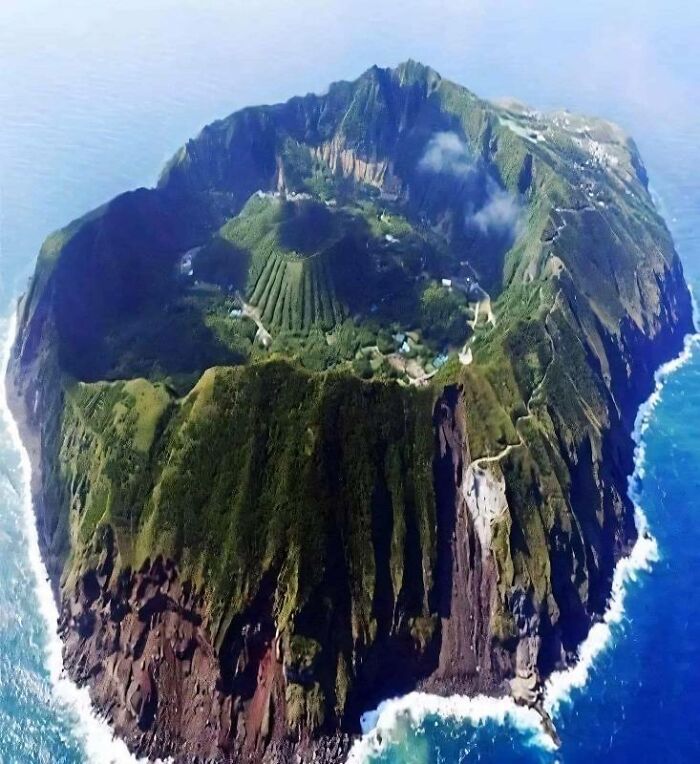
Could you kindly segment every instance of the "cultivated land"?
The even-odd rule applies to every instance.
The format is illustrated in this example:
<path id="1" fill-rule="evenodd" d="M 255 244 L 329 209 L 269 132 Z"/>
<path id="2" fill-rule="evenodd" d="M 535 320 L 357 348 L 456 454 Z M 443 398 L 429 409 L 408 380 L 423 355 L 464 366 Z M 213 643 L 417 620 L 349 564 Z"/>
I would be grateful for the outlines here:
<path id="1" fill-rule="evenodd" d="M 643 165 L 634 144 L 619 128 L 604 121 L 491 104 L 416 62 L 408 62 L 279 105 L 248 108 L 206 128 L 171 159 L 157 187 L 126 193 L 48 238 L 20 310 L 20 329 L 10 370 L 12 403 L 35 457 L 34 491 L 41 541 L 61 609 L 66 665 L 135 751 L 179 760 L 337 761 L 358 729 L 359 715 L 385 697 L 421 686 L 435 692 L 510 693 L 536 705 L 541 679 L 575 659 L 575 650 L 605 606 L 616 561 L 637 535 L 625 484 L 632 467 L 631 431 L 637 406 L 650 392 L 655 367 L 678 351 L 691 324 L 690 299 L 669 233 L 651 202 Z"/>

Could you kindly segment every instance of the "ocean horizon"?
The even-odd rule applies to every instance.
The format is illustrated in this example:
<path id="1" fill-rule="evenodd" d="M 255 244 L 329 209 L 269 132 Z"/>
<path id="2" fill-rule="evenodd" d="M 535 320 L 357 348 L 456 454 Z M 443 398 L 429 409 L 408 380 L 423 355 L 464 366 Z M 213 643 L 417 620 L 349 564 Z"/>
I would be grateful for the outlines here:
<path id="1" fill-rule="evenodd" d="M 248 16 L 233 33 L 238 48 L 225 38 L 225 26 L 236 27 L 236 12 L 214 2 L 198 17 L 195 4 L 184 3 L 164 22 L 165 3 L 143 10 L 128 0 L 110 36 L 108 13 L 80 0 L 70 0 L 61 15 L 40 0 L 28 0 L 27 10 L 0 9 L 0 62 L 10 74 L 0 91 L 0 293 L 2 364 L 0 397 L 0 566 L 5 584 L 0 589 L 0 761 L 71 764 L 137 761 L 91 706 L 87 688 L 78 688 L 63 671 L 56 604 L 41 553 L 30 487 L 31 460 L 7 404 L 5 374 L 17 326 L 15 309 L 44 238 L 53 230 L 125 189 L 154 184 L 165 159 L 205 124 L 259 99 L 274 101 L 356 75 L 373 63 L 393 63 L 412 54 L 488 99 L 511 93 L 544 112 L 559 106 L 620 121 L 636 142 L 648 167 L 656 204 L 665 216 L 692 290 L 700 274 L 700 177 L 695 170 L 700 142 L 700 101 L 691 71 L 700 61 L 688 45 L 688 30 L 700 16 L 684 2 L 676 14 L 638 8 L 631 1 L 597 5 L 568 14 L 550 2 L 530 9 L 542 27 L 535 32 L 524 9 L 487 11 L 448 9 L 452 23 L 471 24 L 484 35 L 465 52 L 456 33 L 444 47 L 426 40 L 417 43 L 411 25 L 401 19 L 388 41 L 364 22 L 344 40 L 336 33 L 318 46 L 329 59 L 326 69 L 303 59 L 333 15 L 329 9 L 317 9 L 316 23 L 309 23 L 305 48 L 285 36 L 286 10 L 273 22 Z M 562 744 L 556 746 L 544 731 L 538 713 L 504 698 L 410 694 L 367 709 L 348 764 L 423 764 L 465 762 L 689 762 L 700 761 L 700 738 L 689 720 L 700 675 L 700 600 L 694 595 L 700 582 L 700 531 L 697 523 L 700 452 L 692 428 L 700 413 L 700 334 L 691 334 L 680 354 L 657 370 L 654 390 L 639 410 L 634 429 L 635 457 L 628 493 L 634 505 L 638 537 L 629 555 L 618 561 L 605 614 L 591 629 L 572 667 L 547 678 L 544 707 L 553 719 Z M 637 77 L 614 84 L 594 64 L 617 49 L 609 39 L 632 13 L 633 20 L 618 42 L 654 92 L 646 97 Z M 444 31 L 431 14 L 408 9 L 437 40 Z M 389 26 L 389 11 L 359 5 L 352 18 L 363 12 Z M 581 39 L 586 55 L 576 60 L 589 74 L 583 78 L 567 55 Z M 522 64 L 534 48 L 543 52 L 530 73 Z M 257 54 L 250 51 L 256 29 L 266 41 Z M 30 48 L 46 46 L 47 58 L 26 55 Z M 83 77 L 82 61 L 90 54 L 95 58 Z M 591 30 L 597 22 L 603 31 L 598 38 Z"/>

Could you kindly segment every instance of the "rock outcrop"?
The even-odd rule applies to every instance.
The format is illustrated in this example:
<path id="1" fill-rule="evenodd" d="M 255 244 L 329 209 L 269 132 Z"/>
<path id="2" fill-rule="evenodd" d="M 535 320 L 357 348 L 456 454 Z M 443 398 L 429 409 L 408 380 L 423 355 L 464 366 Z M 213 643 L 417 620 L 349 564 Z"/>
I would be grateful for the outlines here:
<path id="1" fill-rule="evenodd" d="M 652 390 L 654 369 L 679 351 L 692 325 L 690 298 L 671 239 L 648 194 L 646 174 L 633 142 L 608 123 L 493 106 L 413 61 L 392 70 L 372 69 L 356 81 L 279 105 L 244 110 L 210 126 L 174 156 L 156 188 L 127 193 L 47 239 L 19 313 L 19 331 L 9 370 L 9 399 L 33 458 L 33 490 L 40 541 L 60 608 L 65 665 L 135 752 L 179 761 L 338 762 L 359 730 L 359 715 L 385 698 L 419 687 L 438 693 L 510 693 L 520 702 L 540 706 L 542 678 L 575 660 L 577 647 L 607 605 L 615 564 L 637 537 L 626 489 L 634 455 L 631 433 L 637 407 Z M 487 296 L 496 320 L 478 323 L 444 277 L 447 271 Z M 434 370 L 400 378 L 388 358 L 419 357 Z M 254 340 L 261 324 L 270 339 L 265 348 Z"/>

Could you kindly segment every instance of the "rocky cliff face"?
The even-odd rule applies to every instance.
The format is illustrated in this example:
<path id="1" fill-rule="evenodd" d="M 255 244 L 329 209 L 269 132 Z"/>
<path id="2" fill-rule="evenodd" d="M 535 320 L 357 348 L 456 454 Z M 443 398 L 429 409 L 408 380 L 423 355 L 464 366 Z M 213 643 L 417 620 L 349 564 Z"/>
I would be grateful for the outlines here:
<path id="1" fill-rule="evenodd" d="M 354 83 L 336 83 L 327 94 L 239 112 L 207 128 L 172 159 L 157 188 L 129 193 L 47 239 L 20 314 L 20 328 L 9 373 L 11 402 L 34 460 L 33 490 L 42 546 L 60 606 L 66 665 L 136 752 L 188 761 L 338 761 L 359 727 L 359 715 L 386 697 L 420 687 L 436 692 L 513 693 L 534 703 L 538 681 L 569 662 L 608 599 L 615 564 L 636 536 L 626 482 L 632 468 L 631 430 L 637 406 L 650 393 L 655 367 L 677 353 L 691 324 L 690 299 L 670 236 L 649 199 L 643 167 L 632 142 L 607 122 L 495 107 L 411 61 L 395 70 L 372 69 Z M 442 278 L 464 284 L 477 280 L 491 292 L 495 324 L 480 322 Z M 422 342 L 432 356 L 444 345 L 451 359 L 437 371 L 420 367 Z M 455 344 L 453 315 L 474 318 L 461 337 Z M 413 358 L 389 348 L 397 327 Z M 261 326 L 270 337 L 271 349 L 254 344 Z"/>
<path id="2" fill-rule="evenodd" d="M 505 678 L 512 673 L 512 656 L 494 642 L 492 630 L 492 610 L 496 603 L 497 569 L 490 542 L 492 519 L 485 516 L 494 508 L 497 514 L 508 510 L 500 485 L 494 487 L 474 481 L 474 469 L 468 443 L 463 392 L 459 387 L 446 388 L 435 409 L 436 445 L 434 464 L 437 528 L 437 563 L 434 607 L 440 618 L 440 649 L 437 665 L 423 685 L 427 690 L 468 694 L 503 692 Z"/>
<path id="3" fill-rule="evenodd" d="M 306 718 L 302 707 L 297 729 L 290 730 L 287 721 L 289 710 L 286 695 L 288 665 L 283 662 L 282 636 L 274 631 L 270 615 L 262 608 L 248 613 L 237 637 L 216 648 L 205 620 L 206 605 L 188 582 L 183 584 L 173 563 L 160 558 L 130 574 L 116 572 L 113 540 L 106 536 L 97 567 L 87 572 L 76 586 L 72 598 L 64 603 L 60 628 L 66 647 L 66 667 L 76 680 L 90 684 L 94 701 L 106 714 L 118 733 L 139 753 L 169 752 L 180 761 L 232 759 L 236 761 L 289 761 L 291 753 L 334 761 L 346 748 L 348 739 L 340 734 L 318 742 L 309 735 L 316 719 Z"/>

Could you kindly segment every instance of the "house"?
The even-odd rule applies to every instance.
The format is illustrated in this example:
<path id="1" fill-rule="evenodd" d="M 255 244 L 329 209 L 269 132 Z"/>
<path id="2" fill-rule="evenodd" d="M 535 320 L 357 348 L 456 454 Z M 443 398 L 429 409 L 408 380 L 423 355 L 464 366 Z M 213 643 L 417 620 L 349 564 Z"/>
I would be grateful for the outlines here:
<path id="1" fill-rule="evenodd" d="M 452 280 L 447 278 L 443 278 L 441 281 L 442 286 L 447 288 L 451 288 L 452 286 Z"/>
<path id="2" fill-rule="evenodd" d="M 182 255 L 179 262 L 179 271 L 181 276 L 193 276 L 193 267 L 194 259 L 202 248 L 200 245 L 189 250 Z"/>
<path id="3" fill-rule="evenodd" d="M 180 265 L 180 271 L 181 275 L 192 275 L 192 256 L 188 253 L 181 258 Z"/>
<path id="4" fill-rule="evenodd" d="M 243 310 L 239 308 L 235 308 L 230 311 L 229 316 L 233 318 L 238 318 L 243 316 Z"/>

